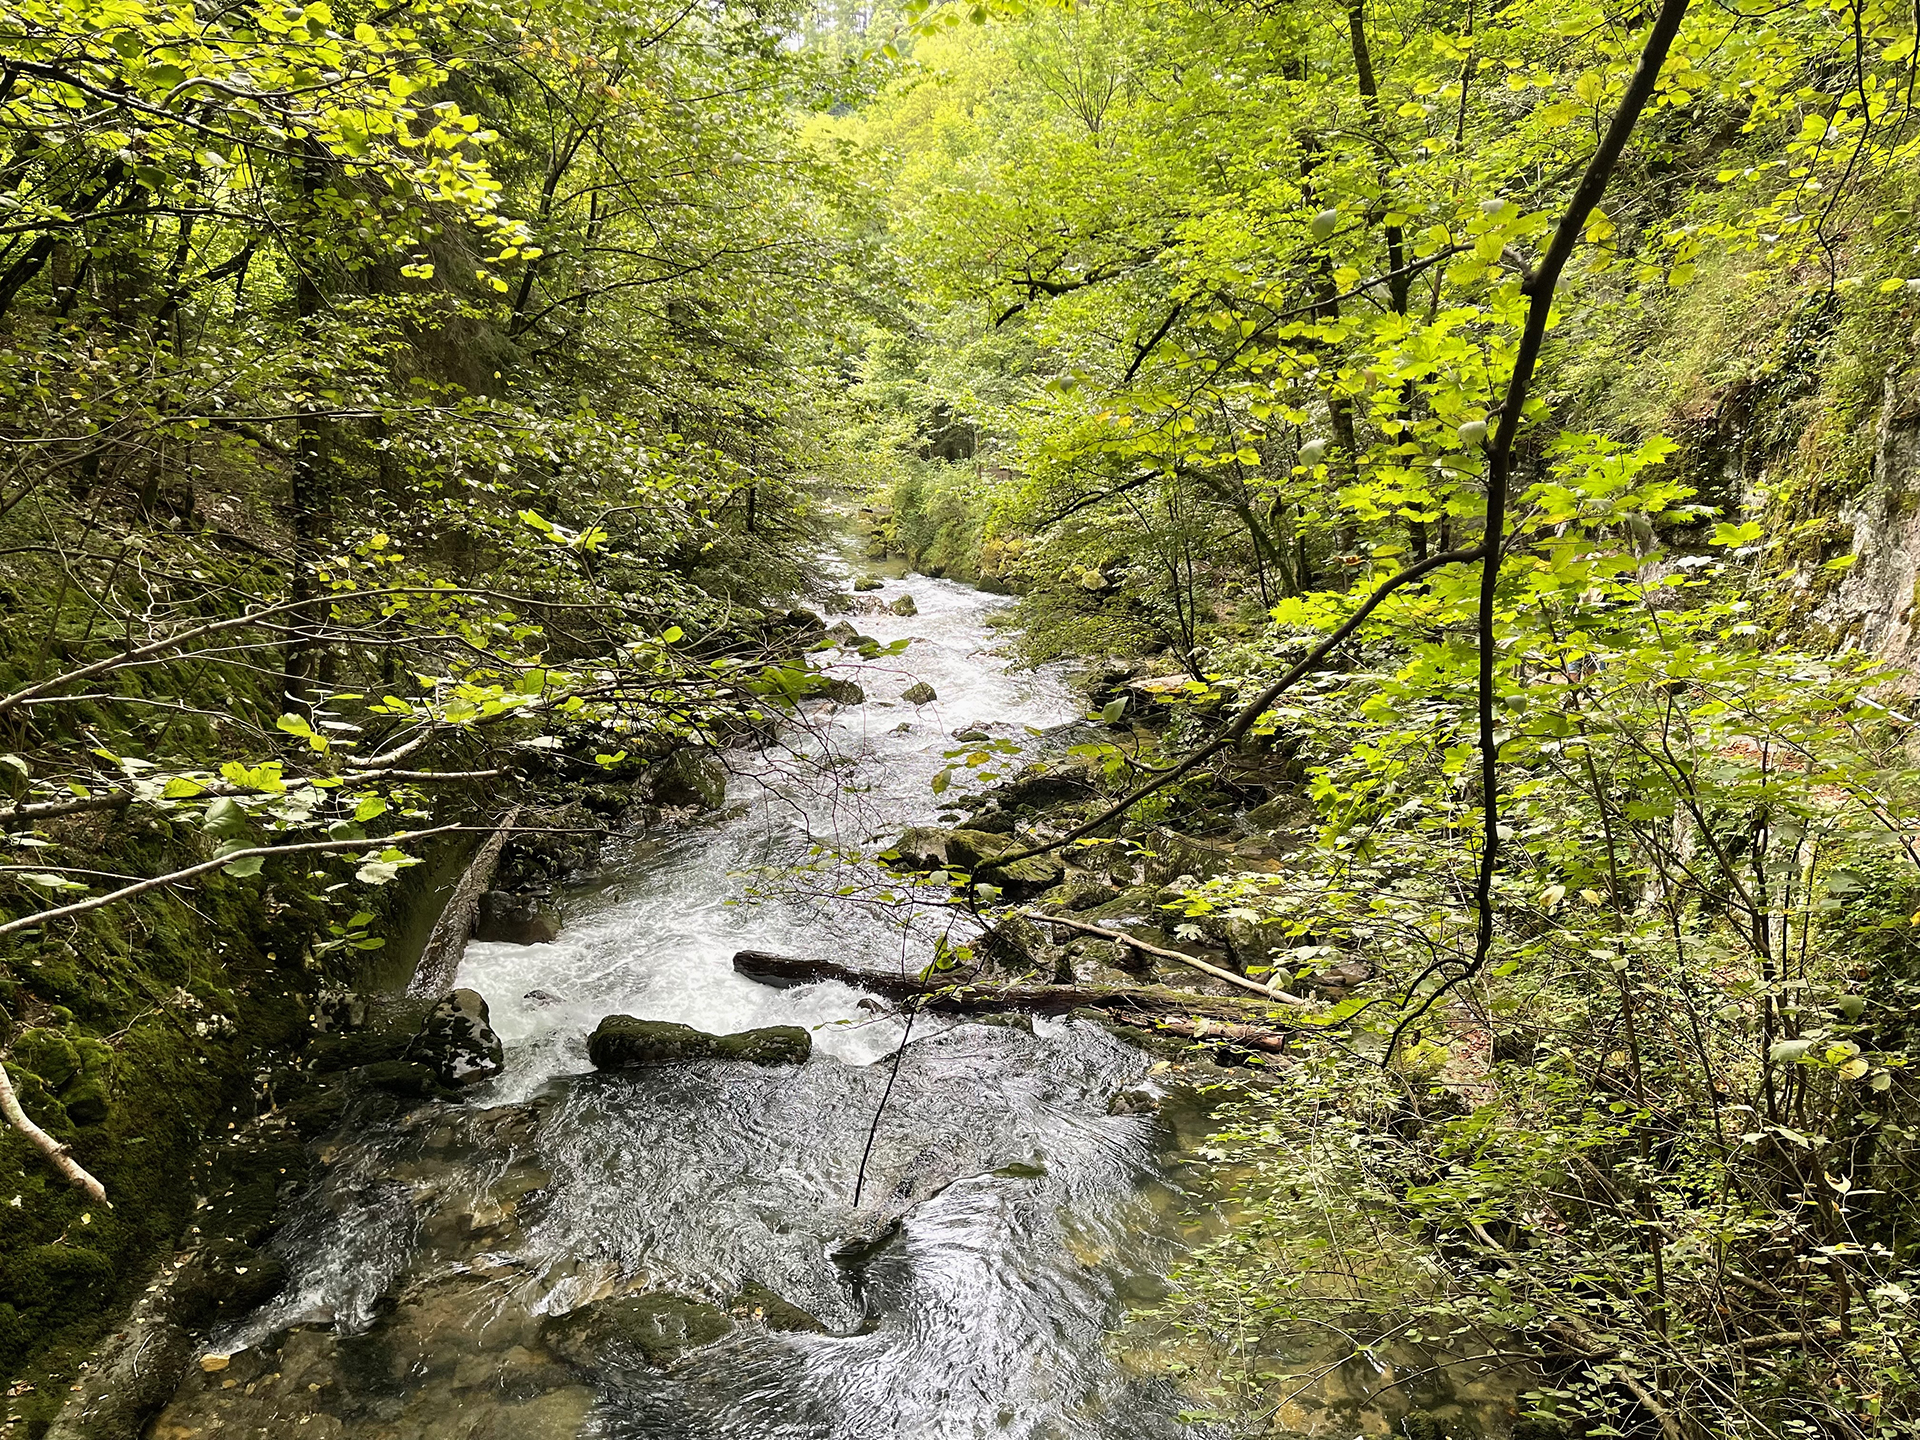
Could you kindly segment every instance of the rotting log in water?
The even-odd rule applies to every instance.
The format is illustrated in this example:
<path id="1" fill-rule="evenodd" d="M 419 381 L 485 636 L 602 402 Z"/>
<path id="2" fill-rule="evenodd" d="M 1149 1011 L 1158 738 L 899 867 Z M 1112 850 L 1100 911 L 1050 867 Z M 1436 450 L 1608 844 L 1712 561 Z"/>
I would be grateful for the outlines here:
<path id="1" fill-rule="evenodd" d="M 958 973 L 937 979 L 853 967 L 831 962 L 743 949 L 735 954 L 732 967 L 742 976 L 779 989 L 833 980 L 896 999 L 918 1000 L 924 1010 L 954 1013 L 1006 1010 L 1059 1014 L 1081 1009 L 1096 1009 L 1118 1023 L 1196 1039 L 1212 1040 L 1276 1054 L 1286 1050 L 1286 1010 L 1277 1004 L 1187 992 L 1164 986 L 1118 986 L 997 983 Z"/>

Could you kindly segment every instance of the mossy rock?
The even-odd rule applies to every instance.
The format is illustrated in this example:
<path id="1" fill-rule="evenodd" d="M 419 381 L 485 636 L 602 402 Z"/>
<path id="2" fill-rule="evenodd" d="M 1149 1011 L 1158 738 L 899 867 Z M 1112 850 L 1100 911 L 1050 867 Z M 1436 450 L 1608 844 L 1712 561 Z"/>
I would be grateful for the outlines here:
<path id="1" fill-rule="evenodd" d="M 47 1086 L 56 1091 L 78 1076 L 82 1069 L 82 1058 L 74 1044 L 59 1030 L 37 1027 L 23 1031 L 14 1043 L 14 1054 L 20 1064 L 41 1078 Z"/>
<path id="2" fill-rule="evenodd" d="M 877 577 L 868 575 L 859 577 L 855 580 L 852 587 L 855 592 L 862 593 L 880 590 L 884 587 L 885 581 Z"/>
<path id="3" fill-rule="evenodd" d="M 413 1032 L 390 1032 L 369 1030 L 342 1034 L 331 1034 L 318 1037 L 308 1046 L 305 1056 L 307 1068 L 318 1073 L 333 1073 L 379 1063 L 402 1059 L 413 1039 Z"/>
<path id="4" fill-rule="evenodd" d="M 781 1333 L 827 1333 L 827 1327 L 809 1312 L 785 1299 L 767 1287 L 756 1282 L 746 1282 L 731 1299 L 728 1307 L 733 1315 L 758 1322 L 768 1330 Z"/>
<path id="5" fill-rule="evenodd" d="M 344 1119 L 349 1100 L 344 1083 L 321 1087 L 284 1107 L 284 1114 L 302 1138 L 313 1139 L 333 1129 Z"/>
<path id="6" fill-rule="evenodd" d="M 682 1353 L 720 1340 L 735 1332 L 734 1320 L 720 1307 L 669 1293 L 658 1292 L 600 1301 L 546 1322 L 540 1336 L 549 1349 L 574 1367 L 593 1372 L 637 1359 L 653 1366 L 663 1365 Z"/>
<path id="7" fill-rule="evenodd" d="M 588 1039 L 589 1059 L 599 1069 L 660 1066 L 710 1060 L 740 1061 L 765 1066 L 803 1063 L 811 1054 L 811 1034 L 798 1026 L 774 1026 L 723 1035 L 710 1034 L 676 1022 L 651 1020 L 616 1014 L 602 1020 Z"/>
<path id="8" fill-rule="evenodd" d="M 286 1280 L 286 1270 L 281 1260 L 237 1241 L 225 1240 L 204 1247 L 179 1271 L 174 1291 L 180 1321 L 189 1325 L 202 1325 L 217 1319 L 234 1319 L 253 1311 L 277 1294 Z"/>
<path id="9" fill-rule="evenodd" d="M 450 1098 L 454 1092 L 443 1085 L 434 1070 L 429 1066 L 405 1060 L 389 1060 L 365 1066 L 357 1072 L 361 1083 L 369 1088 L 403 1098 L 422 1099 Z"/>
<path id="10" fill-rule="evenodd" d="M 857 705 L 865 703 L 867 697 L 862 687 L 850 680 L 842 678 L 829 678 L 820 686 L 820 693 L 830 700 L 842 705 Z"/>
<path id="11" fill-rule="evenodd" d="M 918 614 L 917 605 L 912 594 L 904 594 L 894 601 L 888 607 L 892 614 L 903 617 L 912 617 Z"/>
<path id="12" fill-rule="evenodd" d="M 934 687 L 921 680 L 903 692 L 900 698 L 905 702 L 918 706 L 933 703 L 938 697 Z"/>
<path id="13" fill-rule="evenodd" d="M 691 749 L 680 749 L 652 768 L 653 797 L 659 804 L 681 808 L 720 809 L 725 803 L 728 776 L 724 764 L 714 755 Z"/>

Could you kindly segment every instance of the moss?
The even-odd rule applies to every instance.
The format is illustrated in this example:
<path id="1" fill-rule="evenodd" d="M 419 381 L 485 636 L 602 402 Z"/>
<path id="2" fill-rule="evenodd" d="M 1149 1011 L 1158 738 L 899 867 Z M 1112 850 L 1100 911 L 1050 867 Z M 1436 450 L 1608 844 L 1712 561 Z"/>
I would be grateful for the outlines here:
<path id="1" fill-rule="evenodd" d="M 725 1311 L 710 1304 L 668 1293 L 653 1293 L 594 1303 L 544 1325 L 541 1337 L 553 1352 L 577 1367 L 590 1371 L 638 1360 L 650 1365 L 662 1365 L 686 1350 L 713 1343 L 733 1332 L 735 1324 Z"/>

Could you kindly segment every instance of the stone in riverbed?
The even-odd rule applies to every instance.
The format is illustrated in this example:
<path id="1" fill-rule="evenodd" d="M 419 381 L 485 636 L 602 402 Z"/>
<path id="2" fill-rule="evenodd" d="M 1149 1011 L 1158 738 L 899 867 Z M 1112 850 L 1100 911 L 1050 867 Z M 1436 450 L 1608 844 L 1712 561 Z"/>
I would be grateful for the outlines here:
<path id="1" fill-rule="evenodd" d="M 883 588 L 885 582 L 877 577 L 871 576 L 861 576 L 853 582 L 853 590 L 857 592 L 871 592 Z"/>
<path id="2" fill-rule="evenodd" d="M 601 1300 L 544 1323 L 541 1337 L 549 1349 L 569 1363 L 591 1372 L 638 1358 L 650 1365 L 663 1365 L 685 1351 L 714 1343 L 735 1331 L 734 1319 L 716 1306 L 665 1292 L 650 1292 L 641 1295 Z"/>
<path id="3" fill-rule="evenodd" d="M 1057 884 L 1063 876 L 1063 863 L 1052 853 L 1028 857 L 1003 865 L 996 862 L 999 855 L 1025 847 L 1015 834 L 994 834 L 972 829 L 919 826 L 908 829 L 880 858 L 910 870 L 951 868 L 969 871 L 978 879 L 1001 887 L 1013 898 L 1029 898 Z"/>
<path id="4" fill-rule="evenodd" d="M 724 765 L 717 757 L 690 749 L 680 749 L 652 768 L 653 796 L 658 803 L 671 807 L 715 810 L 724 806 L 728 776 Z"/>
<path id="5" fill-rule="evenodd" d="M 407 1051 L 407 1061 L 430 1068 L 443 1084 L 456 1088 L 490 1079 L 504 1068 L 503 1044 L 492 1029 L 487 1002 L 474 990 L 461 988 L 452 992 L 437 1003 Z"/>
<path id="6" fill-rule="evenodd" d="M 892 602 L 889 608 L 894 615 L 904 617 L 912 617 L 918 614 L 916 602 L 911 594 L 905 594 Z"/>
<path id="7" fill-rule="evenodd" d="M 916 706 L 931 703 L 937 699 L 937 694 L 933 687 L 921 680 L 902 693 L 901 699 Z"/>
<path id="8" fill-rule="evenodd" d="M 474 938 L 483 941 L 522 945 L 550 943 L 558 938 L 561 928 L 558 917 L 536 897 L 499 890 L 489 890 L 481 895 Z"/>
<path id="9" fill-rule="evenodd" d="M 811 1033 L 798 1026 L 774 1026 L 723 1035 L 710 1034 L 676 1022 L 647 1020 L 625 1015 L 611 1015 L 602 1020 L 588 1039 L 589 1058 L 597 1069 L 659 1066 L 706 1060 L 735 1060 L 767 1066 L 803 1063 L 811 1054 Z"/>
<path id="10" fill-rule="evenodd" d="M 851 680 L 842 678 L 829 678 L 822 685 L 820 691 L 826 698 L 840 705 L 857 705 L 865 703 L 866 697 L 864 690 L 856 683 Z"/>

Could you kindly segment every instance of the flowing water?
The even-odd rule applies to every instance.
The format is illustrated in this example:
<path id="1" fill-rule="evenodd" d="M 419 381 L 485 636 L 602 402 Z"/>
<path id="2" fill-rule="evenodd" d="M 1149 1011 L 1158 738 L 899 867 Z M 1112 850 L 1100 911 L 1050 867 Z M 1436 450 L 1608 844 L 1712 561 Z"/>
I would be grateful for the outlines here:
<path id="1" fill-rule="evenodd" d="M 1165 1123 L 1108 1109 L 1149 1068 L 1146 1055 L 1077 1020 L 1002 1026 L 920 1020 L 903 1049 L 901 1022 L 838 983 L 772 990 L 734 975 L 730 956 L 745 947 L 874 964 L 924 964 L 922 941 L 904 941 L 900 912 L 828 898 L 750 898 L 749 874 L 820 859 L 818 846 L 856 846 L 933 815 L 932 777 L 969 726 L 1032 748 L 1078 709 L 1056 677 L 1009 669 L 986 622 L 998 601 L 960 585 L 918 577 L 889 584 L 878 599 L 913 593 L 919 614 L 857 613 L 855 624 L 883 641 L 911 639 L 903 654 L 835 667 L 870 696 L 858 707 L 818 704 L 784 748 L 732 755 L 728 811 L 637 845 L 573 904 L 556 944 L 470 945 L 457 981 L 486 995 L 509 1055 L 507 1073 L 475 1093 L 331 1143 L 322 1176 L 275 1242 L 290 1272 L 283 1292 L 212 1347 L 230 1361 L 188 1379 L 152 1434 L 377 1437 L 842 1440 L 900 1436 L 1151 1437 L 1193 1434 L 1172 1384 L 1118 1362 L 1108 1339 L 1131 1297 L 1148 1294 L 1178 1247 Z M 586 1060 L 585 1035 L 610 1012 L 677 1020 L 717 1033 L 782 1022 L 813 1028 L 814 1058 L 799 1067 L 706 1064 L 596 1075 Z M 897 698 L 917 678 L 939 699 L 919 708 Z"/>

